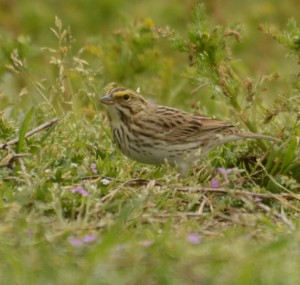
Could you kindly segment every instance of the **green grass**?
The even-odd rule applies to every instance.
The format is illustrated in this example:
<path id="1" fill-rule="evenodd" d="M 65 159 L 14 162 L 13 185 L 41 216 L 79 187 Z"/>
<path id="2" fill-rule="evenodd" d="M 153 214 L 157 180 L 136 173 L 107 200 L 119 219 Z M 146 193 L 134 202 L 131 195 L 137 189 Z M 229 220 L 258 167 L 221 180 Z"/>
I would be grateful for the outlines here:
<path id="1" fill-rule="evenodd" d="M 91 1 L 57 2 L 55 11 L 48 0 L 33 9 L 30 1 L 2 3 L 1 18 L 0 77 L 0 145 L 16 138 L 20 141 L 0 150 L 0 284 L 223 284 L 299 284 L 300 259 L 299 194 L 300 187 L 299 122 L 300 90 L 298 68 L 300 44 L 298 4 L 290 1 L 276 5 L 269 1 L 248 2 L 237 14 L 234 0 L 224 7 L 217 1 L 207 1 L 206 9 L 189 2 L 176 1 L 167 6 L 159 1 L 131 1 L 131 5 L 118 1 L 105 1 L 101 4 Z M 168 166 L 154 167 L 129 160 L 114 148 L 105 112 L 98 100 L 112 82 L 141 90 L 147 98 L 156 102 L 237 122 L 240 128 L 279 137 L 282 141 L 274 143 L 250 141 L 227 144 L 214 150 L 193 168 L 187 177 L 179 180 L 177 170 Z M 61 118 L 57 124 L 26 138 L 29 131 L 56 117 Z M 210 188 L 214 180 L 218 188 Z"/>

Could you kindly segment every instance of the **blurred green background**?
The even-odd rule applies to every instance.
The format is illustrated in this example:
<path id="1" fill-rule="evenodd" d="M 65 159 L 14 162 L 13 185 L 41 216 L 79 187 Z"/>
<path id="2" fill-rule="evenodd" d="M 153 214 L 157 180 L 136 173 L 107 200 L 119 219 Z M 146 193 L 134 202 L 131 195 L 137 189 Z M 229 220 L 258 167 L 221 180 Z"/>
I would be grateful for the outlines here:
<path id="1" fill-rule="evenodd" d="M 97 1 L 93 0 L 81 1 L 43 1 L 37 2 L 26 0 L 20 2 L 1 0 L 0 5 L 0 59 L 2 63 L 0 67 L 0 107 L 8 117 L 22 117 L 34 105 L 45 102 L 60 113 L 71 109 L 91 117 L 99 107 L 97 100 L 104 92 L 103 88 L 112 82 L 135 89 L 141 86 L 141 91 L 146 97 L 162 104 L 181 106 L 188 110 L 198 107 L 201 113 L 235 121 L 241 121 L 233 116 L 224 96 L 213 100 L 217 92 L 203 88 L 199 89 L 195 99 L 190 96 L 197 85 L 188 79 L 190 61 L 187 53 L 183 54 L 175 50 L 171 42 L 162 35 L 154 36 L 149 29 L 161 29 L 165 32 L 173 30 L 184 37 L 188 37 L 188 29 L 192 22 L 193 9 L 198 1 L 191 0 L 166 2 L 157 0 L 151 1 Z M 257 121 L 262 120 L 269 115 L 278 112 L 278 107 L 270 107 L 274 100 L 287 92 L 291 75 L 298 72 L 298 62 L 287 57 L 288 51 L 269 36 L 259 30 L 260 25 L 275 23 L 280 29 L 284 29 L 288 20 L 292 18 L 299 22 L 300 1 L 228 1 L 203 1 L 206 7 L 210 27 L 221 25 L 240 28 L 239 42 L 232 45 L 232 65 L 244 85 L 250 80 L 266 82 L 262 94 L 259 95 L 271 114 L 261 113 Z M 62 21 L 62 30 L 67 29 L 73 37 L 61 41 L 54 34 L 56 16 Z M 12 72 L 11 68 L 13 51 L 17 51 L 20 59 L 24 61 L 25 68 L 20 72 Z M 241 107 L 246 108 L 245 98 L 240 95 Z M 291 123 L 285 118 L 281 118 L 284 124 Z"/>
<path id="2" fill-rule="evenodd" d="M 54 106 L 56 110 L 60 109 L 64 112 L 69 109 L 85 112 L 88 116 L 92 116 L 93 110 L 100 108 L 95 102 L 104 93 L 103 87 L 112 82 L 134 88 L 141 87 L 141 92 L 159 103 L 175 106 L 182 106 L 187 109 L 195 106 L 190 97 L 195 85 L 190 84 L 185 75 L 189 62 L 188 56 L 174 50 L 170 42 L 162 37 L 156 38 L 143 32 L 144 27 L 156 27 L 173 30 L 186 37 L 188 28 L 192 21 L 193 8 L 198 1 L 186 0 L 162 1 L 154 0 L 148 1 L 94 0 L 78 1 L 29 1 L 1 0 L 0 5 L 0 99 L 0 107 L 8 117 L 22 117 L 34 105 L 45 102 L 45 98 L 49 99 L 49 104 L 57 105 L 59 100 L 63 106 L 59 108 Z M 272 101 L 273 95 L 287 90 L 286 83 L 291 74 L 296 73 L 298 69 L 297 63 L 286 57 L 287 51 L 269 37 L 258 30 L 260 24 L 275 23 L 282 29 L 290 18 L 300 19 L 299 11 L 300 2 L 295 0 L 283 1 L 265 1 L 211 0 L 201 2 L 206 4 L 209 23 L 212 27 L 219 25 L 230 26 L 240 24 L 241 34 L 240 42 L 233 45 L 232 57 L 234 66 L 242 78 L 250 77 L 256 80 L 267 74 L 279 73 L 280 77 L 267 86 L 269 91 L 264 95 L 265 101 Z M 196 99 L 202 113 L 232 120 L 225 100 L 211 101 L 213 94 L 204 88 Z M 63 28 L 69 28 L 72 35 L 66 57 L 59 54 L 61 44 L 51 30 L 55 25 L 56 15 L 62 22 Z M 18 50 L 18 55 L 26 64 L 25 72 L 13 74 L 7 66 L 11 64 L 11 55 L 14 50 Z M 58 77 L 62 64 L 67 80 Z M 75 63 L 74 59 L 80 58 L 86 62 Z M 54 55 L 56 62 L 52 63 Z"/>
<path id="3" fill-rule="evenodd" d="M 19 51 L 27 60 L 29 65 L 41 72 L 48 59 L 39 57 L 41 52 L 40 48 L 44 46 L 56 48 L 57 44 L 50 28 L 54 26 L 54 16 L 60 18 L 65 28 L 69 26 L 74 39 L 72 51 L 75 55 L 79 49 L 90 44 L 104 46 L 118 30 L 132 25 L 136 22 L 150 20 L 159 27 L 169 27 L 184 35 L 191 20 L 193 6 L 200 1 L 185 0 L 175 0 L 170 2 L 154 0 L 148 1 L 137 1 L 105 0 L 101 1 L 89 0 L 60 1 L 50 0 L 37 2 L 26 0 L 22 1 L 2 0 L 0 4 L 0 59 L 2 63 L 0 70 L 0 75 L 2 79 L 2 88 L 0 89 L 3 93 L 7 86 L 3 86 L 3 78 L 7 72 L 5 65 L 10 59 L 10 55 L 14 48 L 19 47 Z M 231 25 L 235 23 L 241 23 L 243 33 L 241 41 L 235 48 L 233 52 L 234 58 L 241 59 L 243 63 L 239 68 L 244 75 L 256 77 L 266 73 L 280 72 L 280 76 L 287 76 L 297 69 L 297 65 L 285 57 L 286 51 L 279 45 L 273 42 L 271 38 L 258 31 L 259 25 L 265 23 L 276 23 L 279 27 L 283 28 L 289 18 L 294 18 L 299 21 L 300 2 L 296 0 L 283 1 L 269 0 L 244 1 L 232 0 L 223 1 L 219 0 L 201 1 L 206 5 L 208 17 L 212 25 Z M 176 53 L 174 57 L 172 47 L 159 39 L 158 47 L 166 58 L 172 53 L 172 67 L 174 71 L 172 75 L 176 81 L 188 63 L 187 59 Z M 102 64 L 100 60 L 93 58 L 89 63 L 95 69 Z M 106 83 L 119 80 L 112 76 L 105 79 Z M 148 76 L 154 76 L 156 70 L 149 67 Z M 153 82 L 144 89 L 150 89 L 150 94 L 158 92 L 151 87 Z M 136 82 L 134 88 L 144 84 Z M 13 89 L 9 91 L 20 92 Z"/>
<path id="4" fill-rule="evenodd" d="M 210 21 L 214 24 L 223 24 L 242 23 L 246 32 L 246 37 L 239 49 L 242 53 L 244 49 L 248 50 L 250 44 L 253 52 L 246 52 L 249 56 L 249 63 L 253 62 L 250 57 L 262 57 L 261 66 L 253 66 L 253 70 L 262 69 L 271 69 L 267 62 L 271 60 L 273 53 L 280 52 L 277 48 L 272 47 L 272 41 L 258 32 L 258 26 L 262 23 L 275 23 L 283 27 L 289 18 L 293 17 L 299 21 L 300 17 L 299 13 L 300 3 L 296 0 L 281 1 L 263 0 L 250 1 L 226 0 L 196 1 L 188 0 L 184 1 L 176 0 L 169 2 L 155 0 L 149 1 L 134 1 L 108 0 L 98 1 L 94 0 L 54 1 L 49 0 L 38 2 L 27 0 L 22 1 L 8 0 L 1 0 L 0 5 L 0 24 L 2 37 L 29 36 L 32 43 L 42 45 L 53 44 L 52 34 L 49 27 L 53 26 L 54 16 L 58 16 L 66 26 L 70 26 L 78 48 L 91 39 L 108 37 L 113 31 L 122 27 L 129 21 L 136 21 L 150 17 L 157 26 L 168 26 L 184 33 L 186 29 L 187 24 L 191 22 L 191 14 L 195 3 L 205 3 Z"/>

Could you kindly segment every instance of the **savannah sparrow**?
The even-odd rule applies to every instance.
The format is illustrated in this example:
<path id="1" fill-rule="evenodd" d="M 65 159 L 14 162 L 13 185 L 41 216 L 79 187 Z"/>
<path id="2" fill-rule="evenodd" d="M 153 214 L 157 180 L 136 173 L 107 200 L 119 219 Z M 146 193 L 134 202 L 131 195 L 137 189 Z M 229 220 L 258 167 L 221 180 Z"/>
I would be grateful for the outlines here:
<path id="1" fill-rule="evenodd" d="M 273 137 L 252 133 L 238 132 L 234 127 L 233 123 L 202 116 L 193 115 L 184 111 L 164 106 L 159 106 L 146 101 L 139 93 L 123 87 L 119 87 L 111 90 L 107 95 L 100 99 L 100 102 L 107 105 L 108 113 L 114 142 L 123 154 L 134 160 L 149 164 L 160 165 L 167 161 L 170 165 L 177 165 L 182 175 L 184 175 L 193 162 L 197 161 L 202 156 L 206 154 L 215 146 L 231 141 L 250 138 L 255 139 L 260 139 L 277 140 Z"/>

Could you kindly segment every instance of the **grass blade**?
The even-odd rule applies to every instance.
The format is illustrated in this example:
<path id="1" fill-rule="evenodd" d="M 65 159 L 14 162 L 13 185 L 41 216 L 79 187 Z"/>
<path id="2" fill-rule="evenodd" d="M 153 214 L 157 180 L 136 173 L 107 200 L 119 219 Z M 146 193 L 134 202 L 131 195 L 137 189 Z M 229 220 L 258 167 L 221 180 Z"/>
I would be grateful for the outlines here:
<path id="1" fill-rule="evenodd" d="M 19 153 L 21 152 L 24 147 L 25 143 L 25 137 L 28 127 L 30 120 L 33 114 L 33 106 L 28 113 L 27 113 L 23 122 L 20 129 L 19 136 L 19 140 L 17 146 L 16 152 Z"/>
<path id="2" fill-rule="evenodd" d="M 293 139 L 288 146 L 285 153 L 281 167 L 280 172 L 281 174 L 285 174 L 291 167 L 292 166 L 292 162 L 294 161 L 297 149 L 297 140 L 295 139 Z"/>

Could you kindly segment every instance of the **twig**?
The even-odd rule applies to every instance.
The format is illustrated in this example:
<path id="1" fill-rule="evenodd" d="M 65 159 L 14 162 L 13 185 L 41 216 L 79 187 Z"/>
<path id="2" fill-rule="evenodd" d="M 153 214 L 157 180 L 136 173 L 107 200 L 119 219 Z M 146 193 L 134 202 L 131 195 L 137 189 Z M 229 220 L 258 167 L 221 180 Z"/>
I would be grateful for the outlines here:
<path id="1" fill-rule="evenodd" d="M 282 193 L 278 194 L 266 193 L 256 193 L 248 191 L 238 190 L 228 190 L 223 188 L 197 187 L 179 187 L 174 189 L 177 191 L 186 192 L 196 192 L 211 193 L 224 194 L 235 195 L 239 195 L 257 198 L 264 199 L 275 199 L 279 200 L 283 198 L 288 199 L 293 199 L 300 200 L 300 194 L 296 194 Z"/>
<path id="2" fill-rule="evenodd" d="M 59 121 L 59 118 L 55 118 L 33 129 L 25 134 L 25 138 L 26 138 L 30 137 L 39 132 L 45 129 L 49 128 L 54 125 Z M 0 150 L 3 150 L 7 148 L 7 146 L 13 145 L 19 142 L 19 138 L 15 138 L 5 143 L 0 145 Z"/>
<path id="3" fill-rule="evenodd" d="M 20 158 L 29 156 L 32 154 L 28 153 L 19 153 L 17 154 L 12 151 L 12 150 L 8 150 L 10 151 L 0 162 L 0 168 L 5 167 L 12 168 L 13 163 L 17 160 L 20 160 Z"/>
<path id="4" fill-rule="evenodd" d="M 201 218 L 205 217 L 209 215 L 208 213 L 204 213 L 186 212 L 178 212 L 174 213 L 156 213 L 152 215 L 146 214 L 142 215 L 142 217 L 147 219 L 152 218 Z"/>
<path id="5" fill-rule="evenodd" d="M 288 193 L 280 193 L 276 194 L 268 193 L 258 193 L 242 190 L 230 190 L 223 188 L 200 187 L 181 187 L 175 186 L 174 189 L 175 191 L 186 192 L 193 192 L 214 193 L 219 194 L 236 195 L 264 199 L 275 199 L 281 202 L 285 199 L 290 200 L 295 199 L 300 201 L 300 194 Z M 128 187 L 144 186 L 148 185 L 151 180 L 143 179 L 135 179 L 125 182 L 123 186 Z M 163 187 L 164 186 L 168 186 L 155 181 L 153 186 Z M 112 178 L 104 177 L 110 180 L 117 181 Z"/>
<path id="6" fill-rule="evenodd" d="M 102 197 L 100 201 L 102 202 L 111 201 L 114 197 L 121 189 L 122 188 L 118 188 L 114 189 L 114 190 L 110 192 L 106 195 L 103 197 Z"/>

